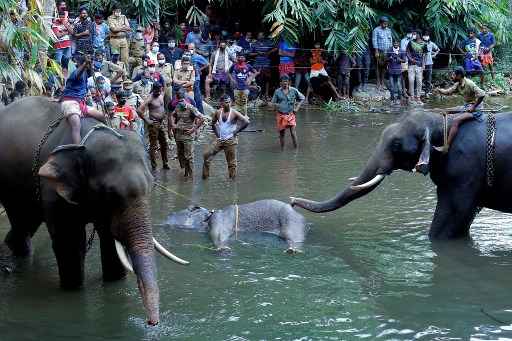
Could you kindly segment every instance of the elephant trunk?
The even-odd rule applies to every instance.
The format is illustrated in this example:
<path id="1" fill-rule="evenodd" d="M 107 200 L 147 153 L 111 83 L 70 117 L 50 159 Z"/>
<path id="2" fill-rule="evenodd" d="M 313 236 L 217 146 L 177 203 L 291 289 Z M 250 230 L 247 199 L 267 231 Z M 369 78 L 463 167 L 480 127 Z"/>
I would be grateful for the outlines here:
<path id="1" fill-rule="evenodd" d="M 139 289 L 148 318 L 148 324 L 155 325 L 159 323 L 159 290 L 157 282 L 157 272 L 154 257 L 154 248 L 153 237 L 149 206 L 146 198 L 136 200 L 124 211 L 116 222 L 119 229 L 119 235 L 123 244 L 127 250 L 136 276 Z"/>
<path id="2" fill-rule="evenodd" d="M 391 173 L 392 169 L 392 162 L 390 158 L 382 157 L 388 153 L 376 152 L 370 159 L 362 173 L 358 177 L 354 179 L 353 183 L 344 190 L 340 192 L 333 197 L 325 201 L 318 202 L 302 198 L 291 198 L 291 202 L 292 206 L 297 206 L 316 213 L 328 212 L 336 210 L 344 206 L 354 200 L 367 194 L 377 187 L 382 181 L 386 175 Z"/>

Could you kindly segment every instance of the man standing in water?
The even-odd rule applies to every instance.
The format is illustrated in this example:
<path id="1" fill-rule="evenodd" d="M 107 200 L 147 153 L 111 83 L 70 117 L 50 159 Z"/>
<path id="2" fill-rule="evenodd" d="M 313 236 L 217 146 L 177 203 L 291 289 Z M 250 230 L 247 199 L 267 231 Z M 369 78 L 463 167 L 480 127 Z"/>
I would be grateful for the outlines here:
<path id="1" fill-rule="evenodd" d="M 286 75 L 281 77 L 280 82 L 280 88 L 276 89 L 272 99 L 272 103 L 278 110 L 276 118 L 277 120 L 277 128 L 279 132 L 279 135 L 281 150 L 284 150 L 285 138 L 285 130 L 289 128 L 294 148 L 298 148 L 296 132 L 296 118 L 295 113 L 299 110 L 305 99 L 305 96 L 295 88 L 289 86 L 290 78 Z"/>
<path id="2" fill-rule="evenodd" d="M 156 157 L 157 159 L 157 148 L 159 142 L 163 166 L 163 169 L 169 169 L 167 152 L 168 148 L 167 138 L 166 136 L 167 132 L 164 126 L 164 118 L 166 117 L 162 89 L 161 85 L 154 82 L 150 96 L 139 106 L 138 111 L 142 118 L 143 117 L 148 126 L 150 149 L 150 158 L 153 171 L 157 166 Z M 149 114 L 149 118 L 143 115 L 147 107 Z"/>
<path id="3" fill-rule="evenodd" d="M 221 109 L 215 112 L 212 118 L 212 128 L 217 138 L 211 147 L 204 154 L 203 173 L 202 178 L 206 180 L 209 176 L 210 163 L 212 158 L 220 151 L 224 150 L 226 160 L 228 164 L 229 178 L 234 179 L 236 175 L 237 160 L 236 159 L 236 146 L 238 143 L 238 133 L 246 128 L 249 123 L 249 119 L 239 112 L 231 108 L 231 98 L 227 95 L 223 95 L 220 102 L 221 106 Z"/>
<path id="4" fill-rule="evenodd" d="M 460 125 L 467 121 L 475 119 L 478 121 L 482 121 L 482 112 L 479 110 L 485 97 L 485 92 L 476 85 L 472 80 L 465 77 L 465 70 L 461 67 L 457 67 L 452 74 L 452 79 L 456 82 L 453 86 L 447 89 L 441 89 L 437 88 L 433 91 L 446 95 L 450 95 L 456 93 L 462 95 L 465 103 L 461 110 L 453 110 L 449 112 L 458 114 L 454 119 L 450 128 L 448 138 L 445 146 L 437 147 L 433 147 L 437 150 L 444 153 L 447 153 L 451 144 L 457 133 Z"/>
<path id="5" fill-rule="evenodd" d="M 186 91 L 182 88 L 177 91 L 176 96 L 178 101 L 175 110 L 169 115 L 169 136 L 173 132 L 176 142 L 178 159 L 181 167 L 185 169 L 185 177 L 192 177 L 193 173 L 193 153 L 194 137 L 195 133 L 203 123 L 202 115 L 199 112 L 194 106 L 186 101 Z"/>

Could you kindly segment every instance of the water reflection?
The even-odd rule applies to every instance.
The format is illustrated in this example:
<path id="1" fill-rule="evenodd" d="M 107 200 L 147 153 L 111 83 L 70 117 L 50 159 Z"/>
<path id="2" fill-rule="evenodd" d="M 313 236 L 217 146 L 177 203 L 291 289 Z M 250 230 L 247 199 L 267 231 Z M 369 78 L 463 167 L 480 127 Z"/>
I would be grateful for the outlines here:
<path id="1" fill-rule="evenodd" d="M 145 326 L 142 304 L 132 275 L 120 282 L 105 284 L 101 281 L 98 244 L 87 255 L 85 289 L 77 292 L 59 291 L 55 261 L 45 229 L 41 229 L 34 241 L 35 255 L 17 274 L 0 278 L 0 340 L 35 339 L 39 340 L 70 339 L 102 340 L 116 338 L 127 340 L 162 340 L 177 339 L 200 340 L 310 340 L 353 340 L 361 338 L 394 340 L 505 339 L 512 337 L 512 309 L 510 301 L 512 250 L 512 221 L 511 216 L 484 209 L 471 228 L 471 240 L 445 243 L 430 243 L 427 235 L 435 204 L 435 189 L 428 178 L 397 171 L 372 193 L 336 212 L 316 215 L 304 212 L 312 227 L 307 237 L 304 255 L 289 256 L 282 253 L 283 243 L 276 238 L 258 235 L 243 236 L 243 242 L 234 242 L 232 256 L 218 256 L 209 249 L 210 244 L 205 234 L 168 230 L 161 224 L 170 212 L 195 204 L 211 208 L 218 208 L 234 203 L 269 198 L 286 200 L 291 194 L 321 199 L 334 194 L 348 184 L 347 178 L 357 175 L 372 152 L 384 126 L 400 118 L 401 113 L 325 114 L 307 110 L 298 115 L 299 151 L 279 152 L 273 113 L 257 112 L 253 120 L 264 133 L 248 133 L 241 136 L 239 148 L 239 176 L 236 182 L 228 180 L 225 161 L 221 154 L 212 162 L 212 177 L 207 182 L 200 180 L 201 154 L 208 137 L 196 149 L 195 181 L 183 181 L 181 169 L 155 174 L 158 181 L 173 191 L 183 194 L 185 198 L 155 187 L 152 197 L 154 232 L 157 238 L 179 256 L 191 261 L 191 266 L 183 267 L 158 258 L 161 299 L 161 323 L 156 329 Z M 0 217 L 0 234 L 4 235 L 8 225 L 5 217 Z"/>

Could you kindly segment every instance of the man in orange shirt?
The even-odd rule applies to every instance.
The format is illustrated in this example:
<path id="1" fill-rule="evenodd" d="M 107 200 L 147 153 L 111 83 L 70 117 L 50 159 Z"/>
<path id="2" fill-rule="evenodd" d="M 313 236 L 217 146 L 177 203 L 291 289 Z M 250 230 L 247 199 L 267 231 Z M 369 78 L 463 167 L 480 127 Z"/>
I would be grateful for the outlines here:
<path id="1" fill-rule="evenodd" d="M 127 95 L 124 91 L 120 91 L 118 95 L 118 102 L 114 109 L 114 118 L 112 123 L 115 128 L 121 129 L 134 130 L 134 123 L 137 117 L 135 109 L 131 105 L 126 104 L 127 99 Z"/>

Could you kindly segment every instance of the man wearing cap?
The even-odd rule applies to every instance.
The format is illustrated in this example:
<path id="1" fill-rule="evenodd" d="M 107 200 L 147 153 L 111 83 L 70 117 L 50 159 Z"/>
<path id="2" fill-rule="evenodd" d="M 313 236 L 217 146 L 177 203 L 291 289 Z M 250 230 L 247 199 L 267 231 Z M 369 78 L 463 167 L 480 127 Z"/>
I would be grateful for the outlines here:
<path id="1" fill-rule="evenodd" d="M 213 157 L 221 151 L 224 151 L 226 160 L 228 165 L 228 172 L 230 180 L 236 177 L 237 162 L 236 155 L 236 146 L 238 143 L 238 133 L 243 130 L 249 125 L 249 121 L 248 117 L 231 108 L 231 98 L 227 95 L 223 95 L 220 100 L 221 108 L 215 112 L 212 118 L 212 128 L 215 134 L 216 139 L 210 148 L 203 154 L 203 179 L 208 179 L 210 172 L 210 164 Z"/>
<path id="2" fill-rule="evenodd" d="M 135 108 L 138 108 L 143 101 L 140 95 L 133 92 L 133 84 L 134 84 L 130 79 L 126 80 L 122 83 L 122 89 L 124 92 L 126 99 L 126 103 L 131 106 Z"/>
<path id="3" fill-rule="evenodd" d="M 377 90 L 381 92 L 384 88 L 384 77 L 386 70 L 386 62 L 387 58 L 385 53 L 392 48 L 392 33 L 388 26 L 389 20 L 386 16 L 382 16 L 379 20 L 379 25 L 373 30 L 372 37 L 372 42 L 376 63 Z"/>
<path id="4" fill-rule="evenodd" d="M 129 61 L 128 59 L 129 55 L 127 38 L 127 33 L 131 32 L 128 20 L 125 15 L 121 15 L 121 8 L 119 3 L 114 3 L 113 8 L 113 14 L 108 17 L 108 24 L 110 31 L 110 43 L 112 51 L 112 54 L 119 54 L 122 62 L 127 66 Z"/>
<path id="5" fill-rule="evenodd" d="M 186 91 L 182 88 L 176 92 L 177 102 L 175 108 L 169 116 L 168 121 L 169 135 L 174 135 L 176 143 L 178 159 L 181 167 L 185 169 L 185 177 L 192 177 L 193 173 L 193 153 L 194 137 L 195 133 L 203 123 L 203 119 L 202 116 L 195 107 L 186 100 Z"/>
<path id="6" fill-rule="evenodd" d="M 462 67 L 457 67 L 452 73 L 451 77 L 455 84 L 447 89 L 436 88 L 432 91 L 445 95 L 450 95 L 456 93 L 462 96 L 464 100 L 464 106 L 460 109 L 448 111 L 451 113 L 455 113 L 457 114 L 453 120 L 450 129 L 446 146 L 434 147 L 437 150 L 444 153 L 448 152 L 450 146 L 458 131 L 459 126 L 465 122 L 474 119 L 481 122 L 483 113 L 479 110 L 485 97 L 485 92 L 480 88 L 470 79 L 465 77 L 466 73 Z"/>
<path id="7" fill-rule="evenodd" d="M 130 43 L 129 52 L 129 58 L 128 58 L 130 70 L 132 71 L 132 79 L 136 68 L 142 65 L 145 53 L 145 46 L 143 34 L 144 30 L 143 26 L 138 26 L 136 32 L 132 38 Z"/>

